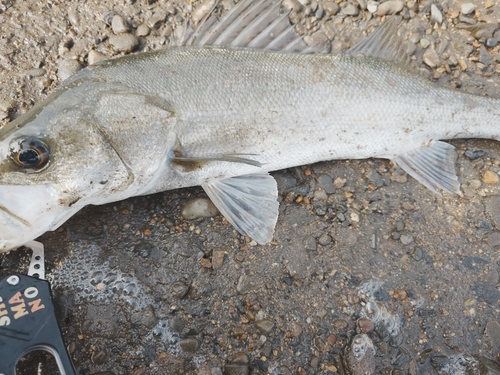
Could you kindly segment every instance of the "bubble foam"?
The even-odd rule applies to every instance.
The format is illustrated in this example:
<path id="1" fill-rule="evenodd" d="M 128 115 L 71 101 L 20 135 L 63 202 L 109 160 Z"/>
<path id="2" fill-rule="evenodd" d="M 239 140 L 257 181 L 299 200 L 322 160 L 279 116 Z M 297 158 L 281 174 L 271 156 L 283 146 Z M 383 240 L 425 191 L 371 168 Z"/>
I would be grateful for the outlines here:
<path id="1" fill-rule="evenodd" d="M 131 306 L 134 310 L 139 311 L 154 303 L 153 299 L 148 292 L 149 288 L 144 286 L 135 276 L 123 273 L 118 268 L 110 269 L 109 261 L 99 262 L 98 257 L 102 250 L 98 245 L 88 244 L 83 245 L 77 244 L 62 261 L 46 277 L 51 283 L 57 295 L 58 290 L 66 290 L 73 291 L 77 302 L 82 302 L 91 301 L 108 303 L 112 301 L 121 301 Z"/>

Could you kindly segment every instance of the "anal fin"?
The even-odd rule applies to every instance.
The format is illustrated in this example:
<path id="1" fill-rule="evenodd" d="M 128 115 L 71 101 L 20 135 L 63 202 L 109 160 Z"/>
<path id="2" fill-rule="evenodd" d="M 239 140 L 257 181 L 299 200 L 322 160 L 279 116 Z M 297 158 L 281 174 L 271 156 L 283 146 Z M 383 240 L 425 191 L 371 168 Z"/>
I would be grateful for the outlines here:
<path id="1" fill-rule="evenodd" d="M 268 244 L 272 239 L 278 216 L 277 185 L 275 179 L 267 173 L 259 173 L 216 180 L 202 185 L 202 186 L 215 205 L 230 223 L 241 233 L 247 235 L 260 244 Z"/>
<path id="2" fill-rule="evenodd" d="M 407 173 L 435 193 L 441 195 L 440 189 L 452 194 L 454 193 L 462 195 L 459 182 L 455 170 L 456 153 L 454 147 L 446 142 L 434 141 L 427 147 L 412 151 L 391 160 Z"/>

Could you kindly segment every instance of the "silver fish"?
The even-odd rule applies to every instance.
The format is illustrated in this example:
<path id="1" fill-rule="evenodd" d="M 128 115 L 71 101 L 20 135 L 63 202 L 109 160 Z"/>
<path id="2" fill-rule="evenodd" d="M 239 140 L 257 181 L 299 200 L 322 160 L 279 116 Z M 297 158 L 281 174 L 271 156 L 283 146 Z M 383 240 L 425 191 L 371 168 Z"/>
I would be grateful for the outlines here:
<path id="1" fill-rule="evenodd" d="M 60 225 L 84 206 L 108 203 L 130 197 L 190 186 L 201 185 L 221 212 L 236 229 L 264 245 L 271 241 L 278 216 L 277 185 L 268 172 L 294 166 L 336 159 L 388 158 L 433 191 L 461 194 L 454 164 L 456 154 L 452 146 L 440 140 L 456 138 L 499 138 L 496 126 L 500 113 L 499 100 L 437 87 L 405 66 L 405 45 L 398 39 L 396 22 L 386 22 L 367 39 L 344 54 L 313 53 L 320 49 L 307 46 L 289 23 L 287 15 L 279 12 L 280 3 L 273 0 L 242 0 L 219 21 L 210 13 L 181 47 L 123 57 L 90 66 L 69 79 L 44 101 L 0 130 L 0 252 L 15 248 Z"/>

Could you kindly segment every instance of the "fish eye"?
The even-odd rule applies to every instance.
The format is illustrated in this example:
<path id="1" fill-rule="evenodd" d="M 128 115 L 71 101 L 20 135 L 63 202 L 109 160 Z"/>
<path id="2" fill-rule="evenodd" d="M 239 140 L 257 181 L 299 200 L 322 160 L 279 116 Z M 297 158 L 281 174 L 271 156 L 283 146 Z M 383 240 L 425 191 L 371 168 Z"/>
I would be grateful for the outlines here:
<path id="1" fill-rule="evenodd" d="M 15 140 L 11 143 L 10 154 L 10 158 L 17 166 L 22 168 L 28 172 L 35 172 L 44 168 L 48 164 L 50 152 L 48 147 L 44 142 L 37 138 L 33 137 L 28 137 Z"/>

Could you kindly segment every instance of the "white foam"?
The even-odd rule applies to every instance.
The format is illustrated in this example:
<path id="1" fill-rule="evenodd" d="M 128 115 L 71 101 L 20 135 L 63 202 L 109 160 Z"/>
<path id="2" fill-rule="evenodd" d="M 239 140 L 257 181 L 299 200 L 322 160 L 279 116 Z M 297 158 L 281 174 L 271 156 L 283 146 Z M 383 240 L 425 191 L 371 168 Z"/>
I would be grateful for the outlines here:
<path id="1" fill-rule="evenodd" d="M 108 261 L 100 262 L 98 257 L 102 250 L 98 245 L 88 244 L 75 246 L 59 265 L 55 268 L 47 275 L 47 279 L 51 282 L 56 292 L 58 288 L 74 291 L 75 297 L 79 303 L 89 301 L 109 303 L 115 303 L 121 301 L 131 306 L 133 310 L 140 311 L 153 304 L 154 302 L 148 287 L 146 287 L 133 275 L 122 273 L 118 268 L 111 270 Z"/>

